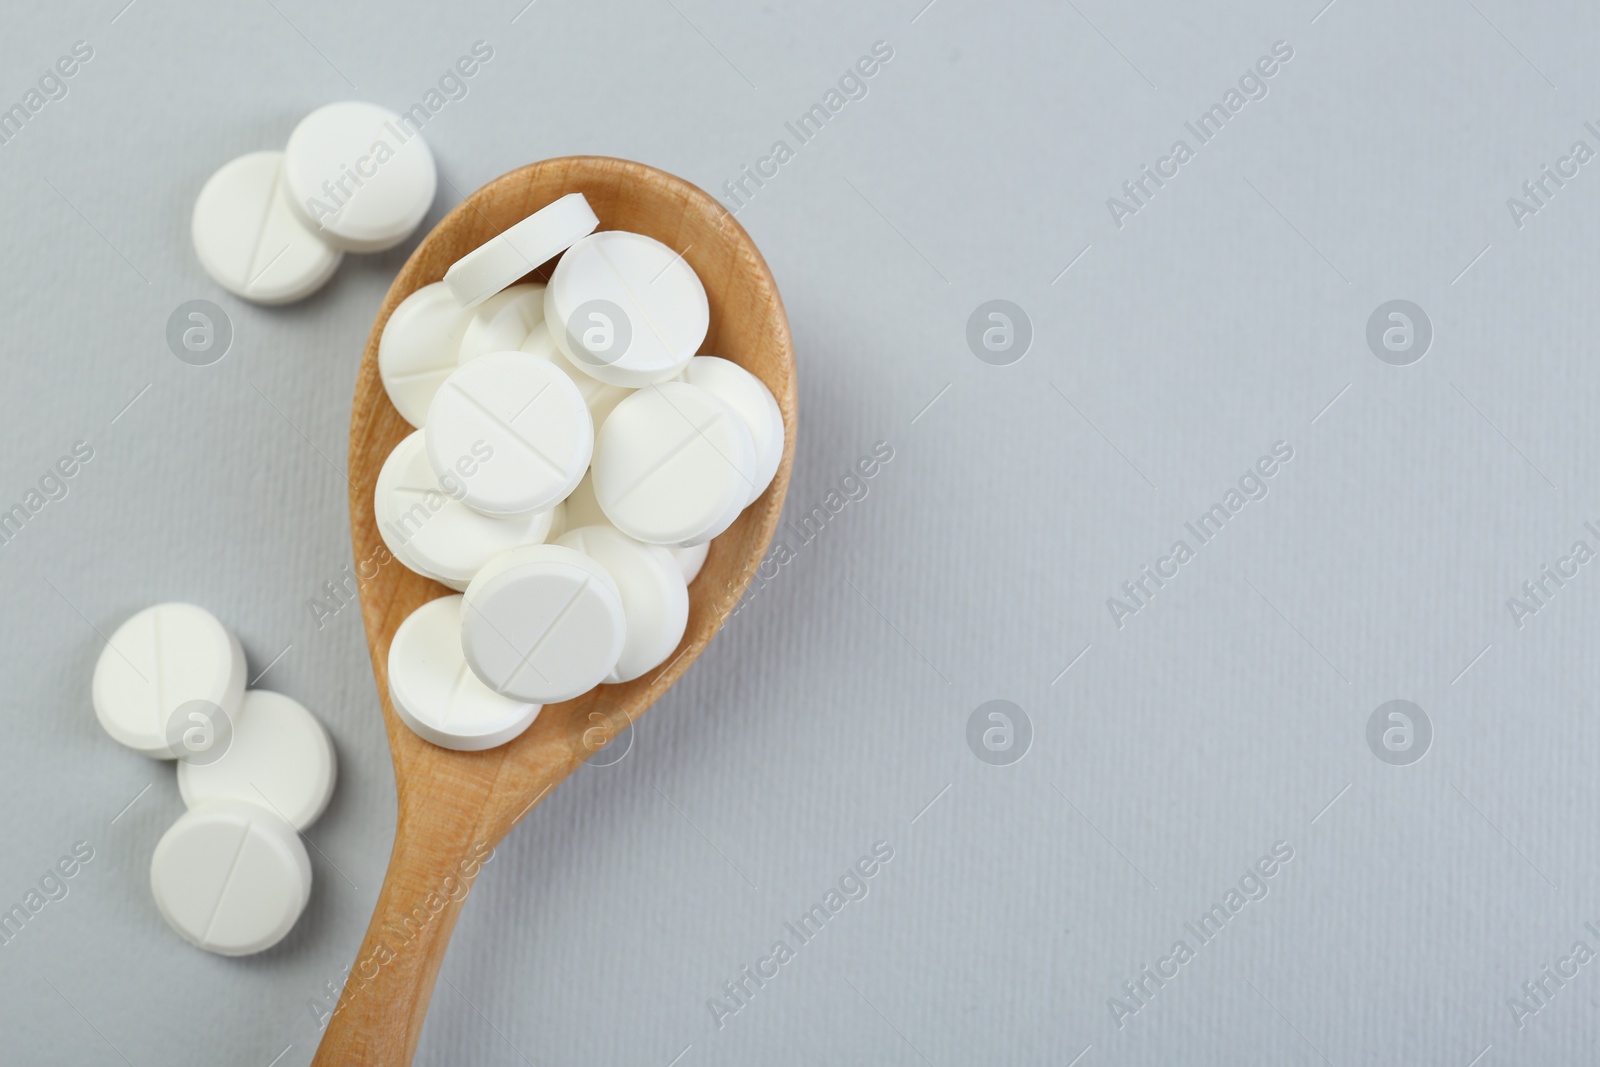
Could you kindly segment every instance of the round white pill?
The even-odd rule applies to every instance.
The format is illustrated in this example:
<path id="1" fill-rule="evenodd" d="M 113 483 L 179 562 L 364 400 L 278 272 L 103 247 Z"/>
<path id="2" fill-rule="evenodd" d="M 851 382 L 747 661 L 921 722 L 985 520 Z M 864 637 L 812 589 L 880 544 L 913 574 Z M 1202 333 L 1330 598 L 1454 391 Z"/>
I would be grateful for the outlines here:
<path id="1" fill-rule="evenodd" d="M 284 151 L 284 190 L 289 203 L 304 223 L 335 248 L 353 252 L 378 252 L 399 244 L 415 230 L 433 203 L 437 181 L 435 162 L 424 140 L 398 115 L 373 103 L 346 101 L 326 105 L 310 113 L 293 129 Z"/>
<path id="2" fill-rule="evenodd" d="M 521 347 L 522 351 L 547 357 L 574 382 L 589 409 L 593 426 L 597 433 L 606 418 L 621 400 L 632 393 L 632 389 L 604 383 L 576 368 L 557 347 L 550 333 L 549 323 L 542 321 L 531 330 Z"/>
<path id="3" fill-rule="evenodd" d="M 569 193 L 522 220 L 460 259 L 447 270 L 445 280 L 463 306 L 474 306 L 502 290 L 592 232 L 598 225 L 598 220 L 582 193 Z"/>
<path id="4" fill-rule="evenodd" d="M 213 953 L 234 957 L 259 952 L 277 944 L 293 927 L 309 898 L 313 875 L 307 853 L 294 828 L 265 806 L 240 802 L 212 802 L 185 813 L 166 832 L 156 846 L 151 863 L 151 888 L 162 917 L 188 942 Z"/>
<path id="5" fill-rule="evenodd" d="M 458 592 L 464 590 L 466 581 L 449 581 L 443 576 L 431 571 L 411 556 L 408 542 L 395 537 L 392 531 L 397 528 L 394 524 L 386 526 L 380 518 L 379 523 L 380 535 L 392 557 L 408 570 L 424 577 L 448 586 Z M 377 504 L 378 508 L 382 508 L 383 504 Z"/>
<path id="6" fill-rule="evenodd" d="M 688 263 L 670 247 L 647 236 L 620 231 L 606 231 L 584 238 L 567 251 L 558 264 L 547 287 L 545 317 L 556 344 L 578 369 L 610 384 L 636 388 L 669 379 L 680 373 L 704 340 L 709 326 L 709 305 L 703 285 Z"/>
<path id="7" fill-rule="evenodd" d="M 568 531 L 588 526 L 601 526 L 614 527 L 603 511 L 594 495 L 592 473 L 586 475 L 563 504 L 563 517 L 561 526 L 553 526 L 545 541 L 556 544 Z M 665 550 L 670 553 L 682 571 L 685 583 L 692 582 L 699 572 L 709 551 L 709 541 L 686 549 L 668 545 Z"/>
<path id="8" fill-rule="evenodd" d="M 686 629 L 689 605 L 686 583 L 676 560 L 666 548 L 639 543 L 608 524 L 588 526 L 568 531 L 558 544 L 577 550 L 601 565 L 617 584 L 625 618 L 625 639 L 621 655 L 605 681 L 609 683 L 632 681 L 659 666 L 675 651 Z"/>
<path id="9" fill-rule="evenodd" d="M 504 744 L 522 733 L 542 710 L 539 704 L 508 698 L 489 689 L 468 668 L 462 652 L 462 595 L 442 597 L 419 607 L 397 629 L 387 658 L 391 704 L 404 723 L 425 740 L 442 747 L 464 751 L 478 751 Z"/>
<path id="10" fill-rule="evenodd" d="M 519 548 L 495 558 L 481 570 L 467 589 L 462 608 L 461 647 L 474 674 L 488 687 L 509 697 L 548 704 L 571 699 L 602 683 L 619 661 L 625 638 L 625 616 L 617 583 L 598 562 L 573 549 L 552 544 Z"/>
<path id="11" fill-rule="evenodd" d="M 442 481 L 435 472 L 426 451 L 424 431 L 417 431 L 400 442 L 386 459 L 375 484 L 375 519 L 387 549 L 413 571 L 462 589 L 486 562 L 500 553 L 523 545 L 544 543 L 554 518 L 550 509 L 502 518 L 477 512 L 460 501 L 466 485 L 476 473 L 477 458 L 469 455 Z"/>
<path id="12" fill-rule="evenodd" d="M 461 307 L 442 281 L 424 286 L 407 296 L 391 314 L 380 337 L 378 359 L 380 377 L 393 406 L 413 427 L 423 426 L 429 405 L 442 383 L 459 364 L 459 349 L 474 313 Z"/>
<path id="13" fill-rule="evenodd" d="M 565 502 L 566 525 L 559 530 L 553 530 L 546 539 L 550 544 L 559 541 L 567 531 L 587 526 L 603 526 L 615 528 L 603 511 L 594 495 L 592 473 L 586 475 Z M 709 541 L 689 547 L 665 546 L 665 550 L 672 556 L 681 571 L 685 584 L 692 582 L 698 575 L 709 552 Z"/>
<path id="14" fill-rule="evenodd" d="M 512 285 L 476 307 L 459 347 L 458 362 L 463 363 L 488 353 L 498 351 L 514 351 L 520 349 L 533 328 L 542 322 L 545 285 L 540 284 Z"/>
<path id="15" fill-rule="evenodd" d="M 294 212 L 280 192 L 283 152 L 263 151 L 242 156 L 224 165 L 206 182 L 196 201 L 191 223 L 193 245 L 203 268 L 218 284 L 234 295 L 265 305 L 285 304 L 311 295 L 333 276 L 344 255 L 323 242 Z"/>
<path id="16" fill-rule="evenodd" d="M 710 541 L 694 546 L 683 548 L 669 548 L 681 570 L 685 583 L 692 583 L 700 572 L 709 553 Z"/>
<path id="17" fill-rule="evenodd" d="M 622 401 L 607 419 L 595 444 L 592 473 L 595 496 L 612 525 L 635 539 L 652 544 L 686 547 L 701 543 L 726 530 L 746 504 L 756 483 L 756 461 L 750 433 L 732 408 L 707 390 L 682 382 L 667 382 L 641 389 Z"/>
<path id="18" fill-rule="evenodd" d="M 245 690 L 246 660 L 238 640 L 212 614 L 193 604 L 170 602 L 152 606 L 132 616 L 115 631 L 97 660 L 92 683 L 92 700 L 97 717 L 105 730 L 120 743 L 152 758 L 172 759 L 183 753 L 182 736 L 194 713 L 214 729 L 227 727 L 218 718 L 230 723 L 237 715 Z"/>
<path id="19" fill-rule="evenodd" d="M 711 356 L 696 356 L 686 367 L 680 380 L 707 390 L 728 404 L 740 417 L 751 434 L 756 456 L 756 474 L 748 503 L 754 501 L 769 485 L 781 462 L 784 445 L 784 425 L 781 412 L 773 395 L 763 382 L 741 366 L 728 360 Z"/>
<path id="20" fill-rule="evenodd" d="M 218 757 L 207 760 L 205 756 L 190 756 L 177 762 L 177 781 L 185 804 L 192 809 L 213 801 L 234 801 L 266 806 L 301 831 L 319 819 L 331 798 L 336 778 L 336 760 L 332 740 L 323 724 L 300 703 L 282 694 L 263 690 L 246 691 L 240 711 L 234 720 L 231 741 Z"/>
<path id="21" fill-rule="evenodd" d="M 518 351 L 487 354 L 459 367 L 445 381 L 430 406 L 425 426 L 427 453 L 441 482 L 460 471 L 458 498 L 472 508 L 490 515 L 513 515 L 548 509 L 573 491 L 591 460 L 594 445 L 592 420 L 577 386 L 550 361 Z"/>

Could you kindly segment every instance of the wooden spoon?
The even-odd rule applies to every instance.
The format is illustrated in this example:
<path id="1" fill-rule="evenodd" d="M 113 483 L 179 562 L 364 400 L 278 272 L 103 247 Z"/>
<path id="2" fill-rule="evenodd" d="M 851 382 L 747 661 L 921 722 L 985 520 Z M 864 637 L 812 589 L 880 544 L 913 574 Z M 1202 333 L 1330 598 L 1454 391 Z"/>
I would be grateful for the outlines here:
<path id="1" fill-rule="evenodd" d="M 671 175 L 638 163 L 602 157 L 570 157 L 532 164 L 493 180 L 451 211 L 415 250 L 399 273 L 377 316 L 360 365 L 353 404 L 349 466 L 352 537 L 371 656 L 395 770 L 398 801 L 396 840 L 373 918 L 313 1063 L 322 1067 L 410 1064 L 448 940 L 468 888 L 490 848 L 576 767 L 650 707 L 698 656 L 736 605 L 774 535 L 789 478 L 796 431 L 795 369 L 787 318 L 771 272 L 744 229 L 707 193 Z M 605 686 L 572 701 L 547 707 L 520 738 L 488 752 L 457 752 L 433 746 L 410 731 L 397 716 L 388 697 L 387 662 L 391 639 L 402 621 L 419 605 L 453 591 L 408 570 L 385 551 L 374 521 L 374 488 L 380 468 L 393 447 L 413 430 L 390 404 L 377 373 L 377 345 L 387 319 L 402 298 L 440 278 L 456 259 L 537 210 L 571 191 L 583 192 L 606 228 L 646 233 L 680 251 L 702 280 L 710 300 L 710 328 L 702 350 L 737 362 L 768 384 L 783 414 L 786 436 L 783 460 L 769 489 L 712 543 L 704 568 L 691 587 L 688 629 L 677 653 L 665 666 L 631 683 Z"/>

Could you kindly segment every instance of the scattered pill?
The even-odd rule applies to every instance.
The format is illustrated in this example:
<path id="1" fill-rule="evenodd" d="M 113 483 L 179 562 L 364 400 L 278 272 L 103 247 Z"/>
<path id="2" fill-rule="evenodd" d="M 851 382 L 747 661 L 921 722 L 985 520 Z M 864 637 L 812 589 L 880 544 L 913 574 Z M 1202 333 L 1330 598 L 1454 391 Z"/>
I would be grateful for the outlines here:
<path id="1" fill-rule="evenodd" d="M 393 406 L 414 428 L 423 426 L 427 411 L 440 386 L 459 364 L 459 346 L 473 315 L 458 304 L 443 282 L 426 285 L 407 296 L 392 312 L 380 337 L 378 356 L 380 377 Z"/>
<path id="2" fill-rule="evenodd" d="M 552 509 L 502 517 L 483 514 L 461 502 L 464 486 L 474 475 L 453 470 L 446 486 L 435 473 L 426 451 L 424 431 L 417 431 L 403 440 L 388 456 L 378 476 L 375 493 L 375 516 L 380 535 L 391 554 L 413 570 L 462 591 L 485 562 L 502 552 L 523 545 L 544 543 L 554 518 Z"/>
<path id="3" fill-rule="evenodd" d="M 738 414 L 751 434 L 756 456 L 756 470 L 753 486 L 747 504 L 752 502 L 766 490 L 780 465 L 784 447 L 784 425 L 781 412 L 770 390 L 750 372 L 728 360 L 711 356 L 696 356 L 685 369 L 680 380 L 705 389 L 724 401 Z"/>
<path id="4" fill-rule="evenodd" d="M 300 703 L 282 694 L 264 690 L 248 690 L 233 723 L 231 740 L 221 757 L 203 763 L 191 758 L 177 761 L 177 781 L 184 803 L 192 809 L 215 801 L 235 801 L 265 806 L 299 830 L 307 829 L 324 811 L 332 795 L 336 777 L 336 761 L 332 740 L 323 724 Z"/>
<path id="5" fill-rule="evenodd" d="M 631 681 L 658 667 L 675 651 L 686 629 L 689 604 L 686 583 L 678 563 L 666 548 L 639 543 L 608 524 L 581 527 L 565 533 L 558 544 L 582 552 L 604 568 L 618 587 L 625 620 L 625 639 L 620 657 L 604 681 L 611 683 Z"/>
<path id="6" fill-rule="evenodd" d="M 639 390 L 619 403 L 603 425 L 594 450 L 592 479 L 596 498 L 612 524 L 635 539 L 657 545 L 687 547 L 704 542 L 726 530 L 749 500 L 756 480 L 756 459 L 750 433 L 732 408 L 707 390 L 682 382 L 667 382 Z"/>
<path id="7" fill-rule="evenodd" d="M 264 806 L 240 802 L 211 802 L 183 814 L 157 843 L 151 862 L 151 888 L 162 917 L 187 941 L 208 951 L 232 957 L 259 952 L 277 944 L 295 924 L 309 897 L 313 877 L 309 857 L 294 827 Z"/>
<path id="8" fill-rule="evenodd" d="M 220 286 L 237 296 L 264 305 L 286 304 L 311 295 L 332 277 L 343 258 L 342 253 L 326 244 L 293 211 L 280 191 L 283 152 L 263 151 L 242 156 L 224 165 L 207 181 L 196 200 L 191 226 L 194 248 L 203 268 Z"/>
<path id="9" fill-rule="evenodd" d="M 473 307 L 499 292 L 595 230 L 599 221 L 582 193 L 569 193 L 534 213 L 461 258 L 446 271 L 445 280 L 463 307 Z"/>
<path id="10" fill-rule="evenodd" d="M 292 131 L 284 151 L 284 188 L 287 201 L 303 222 L 332 247 L 351 252 L 379 252 L 401 243 L 416 229 L 433 203 L 437 182 L 435 162 L 425 142 L 399 115 L 371 103 L 348 101 L 325 105 L 307 115 Z"/>
<path id="11" fill-rule="evenodd" d="M 603 231 L 578 240 L 561 258 L 547 286 L 545 316 L 555 343 L 577 368 L 608 384 L 637 388 L 663 381 L 681 372 L 705 338 L 709 324 L 709 304 L 701 281 L 680 254 L 653 238 L 623 231 Z"/>
<path id="12" fill-rule="evenodd" d="M 434 745 L 462 751 L 475 751 L 495 747 L 520 735 L 540 713 L 540 705 L 503 696 L 486 687 L 467 666 L 462 649 L 462 595 L 441 597 L 416 609 L 397 629 L 388 654 L 388 679 L 392 707 L 409 728 Z"/>
<path id="13" fill-rule="evenodd" d="M 212 614 L 193 604 L 170 602 L 147 608 L 128 619 L 114 632 L 97 660 L 92 683 L 92 702 L 101 725 L 116 741 L 149 757 L 172 760 L 182 753 L 180 740 L 191 710 L 213 728 L 226 725 L 215 721 L 216 712 L 231 722 L 240 708 L 245 688 L 246 660 L 238 640 Z"/>
<path id="14" fill-rule="evenodd" d="M 520 350 L 532 329 L 542 323 L 545 285 L 540 284 L 514 285 L 500 292 L 476 307 L 459 347 L 458 362 L 463 363 L 491 352 Z"/>
<path id="15" fill-rule="evenodd" d="M 580 480 L 593 455 L 593 429 L 588 410 L 574 383 L 550 361 L 521 352 L 496 352 L 462 365 L 447 378 L 430 406 L 425 426 L 427 453 L 441 482 L 459 473 L 459 499 L 473 509 L 492 515 L 512 515 L 547 509 L 566 497 Z"/>
<path id="16" fill-rule="evenodd" d="M 473 673 L 492 690 L 508 697 L 545 704 L 572 699 L 604 681 L 619 661 L 625 638 L 625 616 L 617 583 L 600 564 L 574 549 L 553 544 L 518 548 L 495 558 L 480 571 L 465 592 L 459 642 Z"/>

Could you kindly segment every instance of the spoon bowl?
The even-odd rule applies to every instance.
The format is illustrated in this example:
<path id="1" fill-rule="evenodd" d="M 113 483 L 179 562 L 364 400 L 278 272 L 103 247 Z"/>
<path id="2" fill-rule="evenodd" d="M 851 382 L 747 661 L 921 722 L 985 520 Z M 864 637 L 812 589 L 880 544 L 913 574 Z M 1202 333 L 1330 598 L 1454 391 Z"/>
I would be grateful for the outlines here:
<path id="1" fill-rule="evenodd" d="M 796 385 L 792 344 L 782 301 L 767 265 L 742 226 L 708 194 L 679 178 L 636 162 L 600 157 L 568 157 L 536 163 L 498 177 L 462 202 L 420 243 L 396 277 L 378 313 L 360 364 L 352 410 L 349 467 L 352 538 L 365 626 L 396 778 L 398 809 L 395 844 L 374 914 L 315 1059 L 320 1067 L 410 1064 L 451 931 L 474 878 L 493 846 L 559 783 L 648 709 L 700 654 L 738 602 L 775 533 L 789 479 L 796 431 Z M 770 487 L 712 544 L 701 573 L 691 585 L 688 631 L 665 665 L 630 683 L 602 686 L 569 702 L 545 706 L 529 730 L 505 745 L 481 752 L 458 752 L 431 745 L 402 724 L 388 698 L 387 660 L 394 632 L 416 607 L 454 591 L 408 570 L 385 550 L 374 517 L 374 492 L 379 470 L 392 448 L 413 430 L 391 405 L 379 378 L 376 351 L 384 327 L 398 303 L 421 286 L 438 281 L 455 260 L 560 196 L 583 192 L 605 228 L 646 234 L 678 250 L 701 278 L 710 302 L 710 327 L 701 351 L 737 362 L 764 382 L 777 400 L 785 426 L 784 456 Z M 529 274 L 545 280 L 550 263 Z"/>

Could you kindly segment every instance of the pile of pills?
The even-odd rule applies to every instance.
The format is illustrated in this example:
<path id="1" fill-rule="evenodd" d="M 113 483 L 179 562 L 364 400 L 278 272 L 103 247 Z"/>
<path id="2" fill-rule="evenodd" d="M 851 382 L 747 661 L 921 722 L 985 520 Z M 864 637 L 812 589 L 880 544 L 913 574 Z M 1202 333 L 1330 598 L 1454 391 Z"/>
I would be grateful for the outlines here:
<path id="1" fill-rule="evenodd" d="M 254 152 L 228 162 L 210 178 L 200 192 L 192 217 L 192 239 L 202 266 L 219 285 L 241 298 L 268 305 L 286 304 L 311 295 L 332 277 L 346 252 L 367 253 L 383 251 L 404 241 L 418 226 L 433 203 L 437 180 L 434 157 L 409 120 L 374 104 L 346 100 L 314 110 L 296 126 L 283 150 Z"/>
<path id="2" fill-rule="evenodd" d="M 391 702 L 400 718 L 421 737 L 443 747 L 472 751 L 502 745 L 529 727 L 543 705 L 571 699 L 605 683 L 629 682 L 664 664 L 682 640 L 688 620 L 688 591 L 714 539 L 768 487 L 782 459 L 785 427 L 775 398 L 761 381 L 729 359 L 695 355 L 709 331 L 709 306 L 703 284 L 680 254 L 644 234 L 597 230 L 599 220 L 582 194 L 573 192 L 522 220 L 453 264 L 442 281 L 419 288 L 394 309 L 379 340 L 379 374 L 396 411 L 418 430 L 397 444 L 379 473 L 374 502 L 378 530 L 391 554 L 412 570 L 461 592 L 422 605 L 395 632 L 388 659 Z M 519 282 L 535 268 L 560 255 L 547 285 Z"/>
<path id="3" fill-rule="evenodd" d="M 212 614 L 193 604 L 162 603 L 133 615 L 114 632 L 96 663 L 92 686 L 93 707 L 102 726 L 117 741 L 147 757 L 177 761 L 177 782 L 188 810 L 161 837 L 151 861 L 151 887 L 161 916 L 187 941 L 205 950 L 232 957 L 262 951 L 279 942 L 294 925 L 309 899 L 313 871 L 299 834 L 317 820 L 331 799 L 336 776 L 335 751 L 327 730 L 306 708 L 284 694 L 247 688 L 245 658 L 239 641 Z"/>

